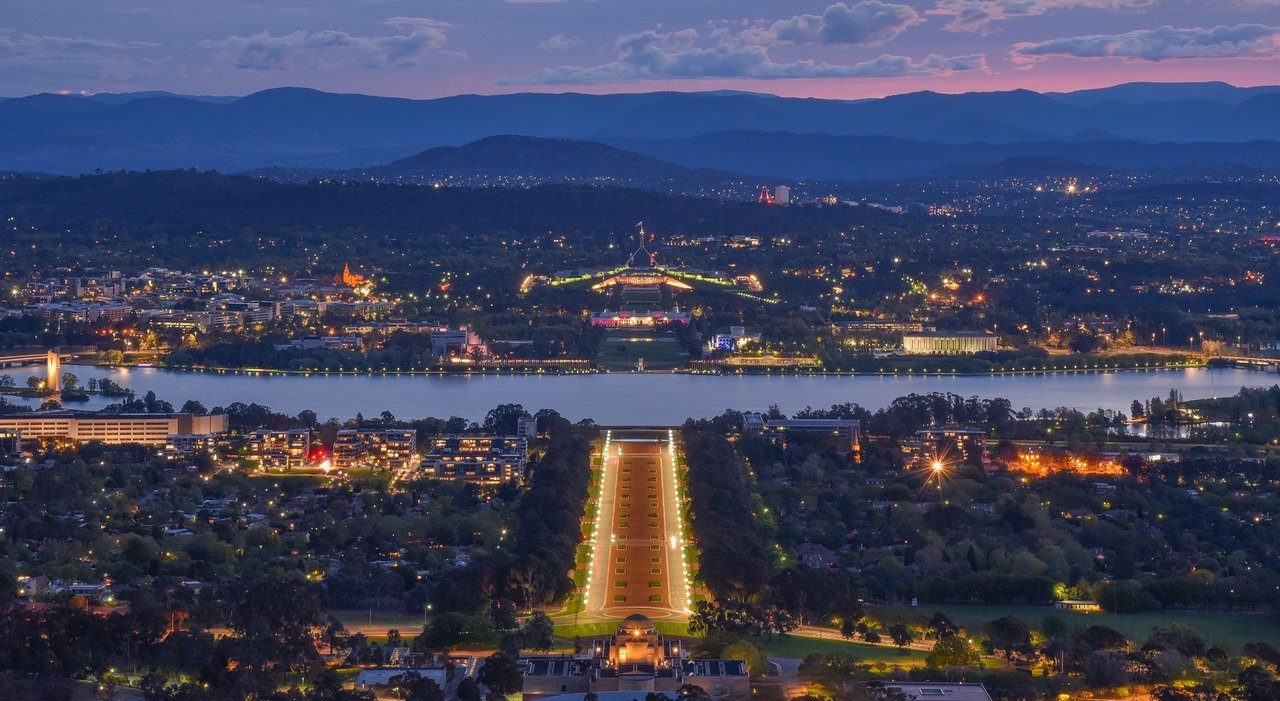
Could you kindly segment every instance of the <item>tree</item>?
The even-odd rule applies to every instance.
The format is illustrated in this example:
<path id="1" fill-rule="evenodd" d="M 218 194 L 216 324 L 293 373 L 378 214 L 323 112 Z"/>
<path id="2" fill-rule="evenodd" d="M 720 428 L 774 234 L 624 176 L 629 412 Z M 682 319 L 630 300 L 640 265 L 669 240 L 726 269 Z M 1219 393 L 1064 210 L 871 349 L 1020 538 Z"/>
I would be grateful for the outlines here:
<path id="1" fill-rule="evenodd" d="M 1078 634 L 1078 639 L 1092 650 L 1121 650 L 1128 647 L 1128 640 L 1123 634 L 1112 628 L 1101 625 L 1093 625 Z"/>
<path id="2" fill-rule="evenodd" d="M 768 672 L 767 659 L 757 646 L 748 639 L 739 639 L 725 646 L 719 656 L 724 659 L 739 660 L 746 662 L 749 674 L 754 677 L 762 676 Z"/>
<path id="3" fill-rule="evenodd" d="M 486 415 L 483 424 L 484 429 L 488 432 L 503 435 L 513 435 L 516 431 L 519 419 L 528 413 L 521 404 L 502 404 L 489 411 Z"/>
<path id="4" fill-rule="evenodd" d="M 1011 660 L 1014 654 L 1029 655 L 1032 651 L 1029 626 L 1015 615 L 1007 615 L 987 623 L 987 631 L 992 647 L 1003 652 L 1006 660 Z"/>
<path id="5" fill-rule="evenodd" d="M 524 649 L 541 650 L 549 650 L 554 644 L 553 640 L 554 624 L 546 613 L 539 611 L 533 614 L 521 627 L 520 634 Z"/>
<path id="6" fill-rule="evenodd" d="M 1065 637 L 1069 631 L 1066 622 L 1060 617 L 1053 614 L 1049 614 L 1044 617 L 1040 626 L 1041 633 L 1047 638 L 1051 640 Z"/>
<path id="7" fill-rule="evenodd" d="M 315 659 L 318 655 L 311 633 L 311 628 L 321 626 L 323 622 L 319 597 L 313 587 L 304 581 L 289 579 L 285 580 L 261 580 L 245 589 L 236 603 L 232 617 L 232 630 L 236 633 L 240 664 L 256 671 L 271 672 L 279 668 L 292 669 Z"/>
<path id="8" fill-rule="evenodd" d="M 488 689 L 491 695 L 505 696 L 520 690 L 522 686 L 521 672 L 517 661 L 512 657 L 502 652 L 496 652 L 486 658 L 477 675 L 477 681 Z"/>
<path id="9" fill-rule="evenodd" d="M 496 598 L 491 601 L 489 613 L 495 629 L 502 632 L 512 631 L 519 628 L 519 622 L 516 616 L 516 608 L 514 602 L 504 598 Z"/>
<path id="10" fill-rule="evenodd" d="M 481 701 L 481 693 L 475 679 L 471 677 L 465 677 L 459 683 L 456 692 L 457 698 L 461 701 Z"/>
<path id="11" fill-rule="evenodd" d="M 907 626 L 900 622 L 896 622 L 888 628 L 887 632 L 894 644 L 900 648 L 905 648 L 914 640 L 914 636 Z"/>
<path id="12" fill-rule="evenodd" d="M 1091 686 L 1100 687 L 1114 687 L 1125 683 L 1128 678 L 1126 656 L 1121 653 L 1102 650 L 1095 650 L 1084 659 L 1082 670 L 1085 682 Z"/>
<path id="13" fill-rule="evenodd" d="M 953 634 L 940 637 L 926 658 L 926 665 L 932 668 L 965 667 L 980 666 L 981 661 L 977 651 L 965 636 L 961 634 Z"/>
<path id="14" fill-rule="evenodd" d="M 1204 656 L 1208 646 L 1198 633 L 1191 627 L 1184 624 L 1175 624 L 1167 628 L 1156 626 L 1147 642 L 1143 647 L 1146 650 L 1157 648 L 1175 650 L 1185 657 L 1191 658 Z"/>
<path id="15" fill-rule="evenodd" d="M 189 400 L 184 403 L 180 409 L 181 413 L 202 414 L 207 414 L 208 412 L 207 408 L 200 402 L 196 400 Z"/>
<path id="16" fill-rule="evenodd" d="M 330 653 L 333 653 L 338 641 L 346 636 L 346 630 L 344 625 L 340 619 L 335 616 L 329 615 L 325 629 L 324 636 Z"/>
<path id="17" fill-rule="evenodd" d="M 543 573 L 543 567 L 537 560 L 531 557 L 526 557 L 519 560 L 511 566 L 508 576 L 508 580 L 515 589 L 520 592 L 522 603 L 525 609 L 530 609 L 536 601 L 540 599 L 545 587 L 546 578 Z"/>
<path id="18" fill-rule="evenodd" d="M 407 671 L 389 678 L 389 688 L 393 690 L 403 699 L 407 701 L 444 701 L 445 694 L 435 681 L 425 677 L 414 671 Z"/>
<path id="19" fill-rule="evenodd" d="M 686 683 L 681 685 L 677 690 L 677 699 L 681 701 L 710 701 L 711 697 L 709 693 L 700 686 Z"/>
<path id="20" fill-rule="evenodd" d="M 79 379 L 75 374 L 69 372 L 62 375 L 62 389 L 65 391 L 73 391 L 78 387 Z"/>
<path id="21" fill-rule="evenodd" d="M 727 598 L 714 602 L 703 600 L 695 603 L 693 613 L 690 617 L 689 626 L 690 633 L 720 633 L 757 636 L 764 634 L 785 634 L 794 628 L 794 619 L 789 613 L 774 606 L 764 608 L 752 602 Z"/>
<path id="22" fill-rule="evenodd" d="M 424 628 L 423 633 L 414 640 L 414 647 L 420 649 L 432 649 L 451 648 L 466 644 L 490 645 L 496 637 L 487 616 L 471 616 L 456 612 L 444 612 L 434 616 Z"/>
<path id="23" fill-rule="evenodd" d="M 1244 701 L 1273 701 L 1280 696 L 1280 684 L 1265 666 L 1254 664 L 1242 670 L 1237 677 L 1238 686 L 1234 695 Z"/>
<path id="24" fill-rule="evenodd" d="M 935 637 L 940 638 L 947 635 L 952 635 L 958 633 L 960 629 L 946 614 L 940 611 L 936 611 L 929 620 L 928 627 L 933 633 Z"/>
<path id="25" fill-rule="evenodd" d="M 1157 701 L 1219 701 L 1219 699 L 1225 698 L 1225 694 L 1221 694 L 1210 684 L 1202 684 L 1192 687 L 1179 687 L 1164 685 L 1153 687 L 1150 695 Z M 1270 696 L 1265 698 L 1272 699 L 1276 697 Z"/>
<path id="26" fill-rule="evenodd" d="M 143 676 L 139 681 L 138 685 L 143 694 L 146 701 L 161 701 L 167 698 L 167 691 L 166 676 L 162 674 L 152 672 Z"/>
<path id="27" fill-rule="evenodd" d="M 99 673 L 96 680 L 97 692 L 96 696 L 99 701 L 116 701 L 120 698 L 121 692 L 121 686 L 127 682 L 127 678 L 114 670 Z"/>
<path id="28" fill-rule="evenodd" d="M 985 671 L 979 678 L 994 701 L 1035 701 L 1042 697 L 1040 688 L 1031 675 L 1018 671 L 993 671 Z"/>

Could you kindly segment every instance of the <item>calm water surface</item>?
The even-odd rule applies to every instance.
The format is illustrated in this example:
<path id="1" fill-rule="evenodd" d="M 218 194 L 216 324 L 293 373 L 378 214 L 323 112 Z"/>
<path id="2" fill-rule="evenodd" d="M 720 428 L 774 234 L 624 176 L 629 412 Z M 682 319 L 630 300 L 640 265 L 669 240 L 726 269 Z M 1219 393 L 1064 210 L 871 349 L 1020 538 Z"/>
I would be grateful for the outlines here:
<path id="1" fill-rule="evenodd" d="M 263 376 L 172 371 L 153 368 L 114 369 L 67 365 L 63 371 L 75 373 L 83 386 L 89 378 L 108 377 L 140 394 L 150 390 L 177 406 L 192 398 L 211 408 L 237 402 L 256 402 L 291 415 L 310 408 L 322 418 L 348 418 L 360 412 L 369 417 L 388 410 L 401 419 L 457 416 L 478 420 L 499 403 L 519 403 L 530 409 L 550 408 L 573 420 L 591 418 L 601 424 L 671 424 L 689 417 L 710 417 L 729 409 L 762 410 L 775 403 L 785 412 L 852 401 L 873 410 L 887 405 L 895 398 L 912 393 L 951 392 L 965 396 L 1009 398 L 1016 409 L 1069 407 L 1085 410 L 1104 408 L 1128 412 L 1132 399 L 1166 395 L 1176 387 L 1187 400 L 1229 395 L 1244 387 L 1267 387 L 1280 383 L 1279 375 L 1240 369 L 1193 369 L 1049 374 L 1039 375 L 928 377 L 634 374 L 630 373 L 556 376 L 525 375 L 367 376 Z M 23 387 L 28 375 L 43 375 L 43 367 L 1 369 Z M 96 397 L 74 408 L 96 409 L 110 401 Z"/>

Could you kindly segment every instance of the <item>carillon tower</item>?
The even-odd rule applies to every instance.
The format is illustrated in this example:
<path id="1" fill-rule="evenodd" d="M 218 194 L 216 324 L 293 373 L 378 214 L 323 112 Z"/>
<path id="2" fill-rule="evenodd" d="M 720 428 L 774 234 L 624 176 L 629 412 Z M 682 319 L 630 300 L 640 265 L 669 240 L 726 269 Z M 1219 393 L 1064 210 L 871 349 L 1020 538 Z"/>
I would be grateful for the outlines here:
<path id="1" fill-rule="evenodd" d="M 46 388 L 51 392 L 57 392 L 60 387 L 60 358 L 58 354 L 55 350 L 48 350 L 46 357 Z"/>

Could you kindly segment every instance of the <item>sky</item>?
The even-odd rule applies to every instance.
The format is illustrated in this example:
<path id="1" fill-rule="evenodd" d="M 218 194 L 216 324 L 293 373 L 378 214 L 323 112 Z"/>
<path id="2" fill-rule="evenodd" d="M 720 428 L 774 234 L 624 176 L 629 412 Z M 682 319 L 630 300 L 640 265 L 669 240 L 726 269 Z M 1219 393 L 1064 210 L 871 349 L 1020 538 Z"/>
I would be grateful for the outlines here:
<path id="1" fill-rule="evenodd" d="M 660 90 L 742 90 L 791 96 L 853 99 L 922 90 L 956 92 L 1016 89 L 1064 91 L 1135 81 L 1224 81 L 1242 86 L 1280 84 L 1280 0 L 843 0 L 421 0 L 4 0 L 0 5 L 0 95 L 10 97 L 43 92 L 95 93 L 158 90 L 201 95 L 242 95 L 273 87 L 300 86 L 329 91 L 419 98 L 532 91 L 608 93 Z"/>

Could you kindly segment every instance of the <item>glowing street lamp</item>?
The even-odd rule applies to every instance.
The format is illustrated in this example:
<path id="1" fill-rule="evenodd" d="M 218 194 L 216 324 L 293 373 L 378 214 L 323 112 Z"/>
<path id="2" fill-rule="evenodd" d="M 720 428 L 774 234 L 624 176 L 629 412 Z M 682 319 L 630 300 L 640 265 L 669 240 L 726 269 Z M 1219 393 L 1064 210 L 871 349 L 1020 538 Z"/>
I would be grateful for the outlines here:
<path id="1" fill-rule="evenodd" d="M 928 464 L 929 473 L 926 477 L 926 487 L 929 479 L 933 479 L 938 492 L 939 500 L 941 500 L 941 491 L 943 478 L 948 468 L 948 465 L 945 456 L 934 456 Z"/>

